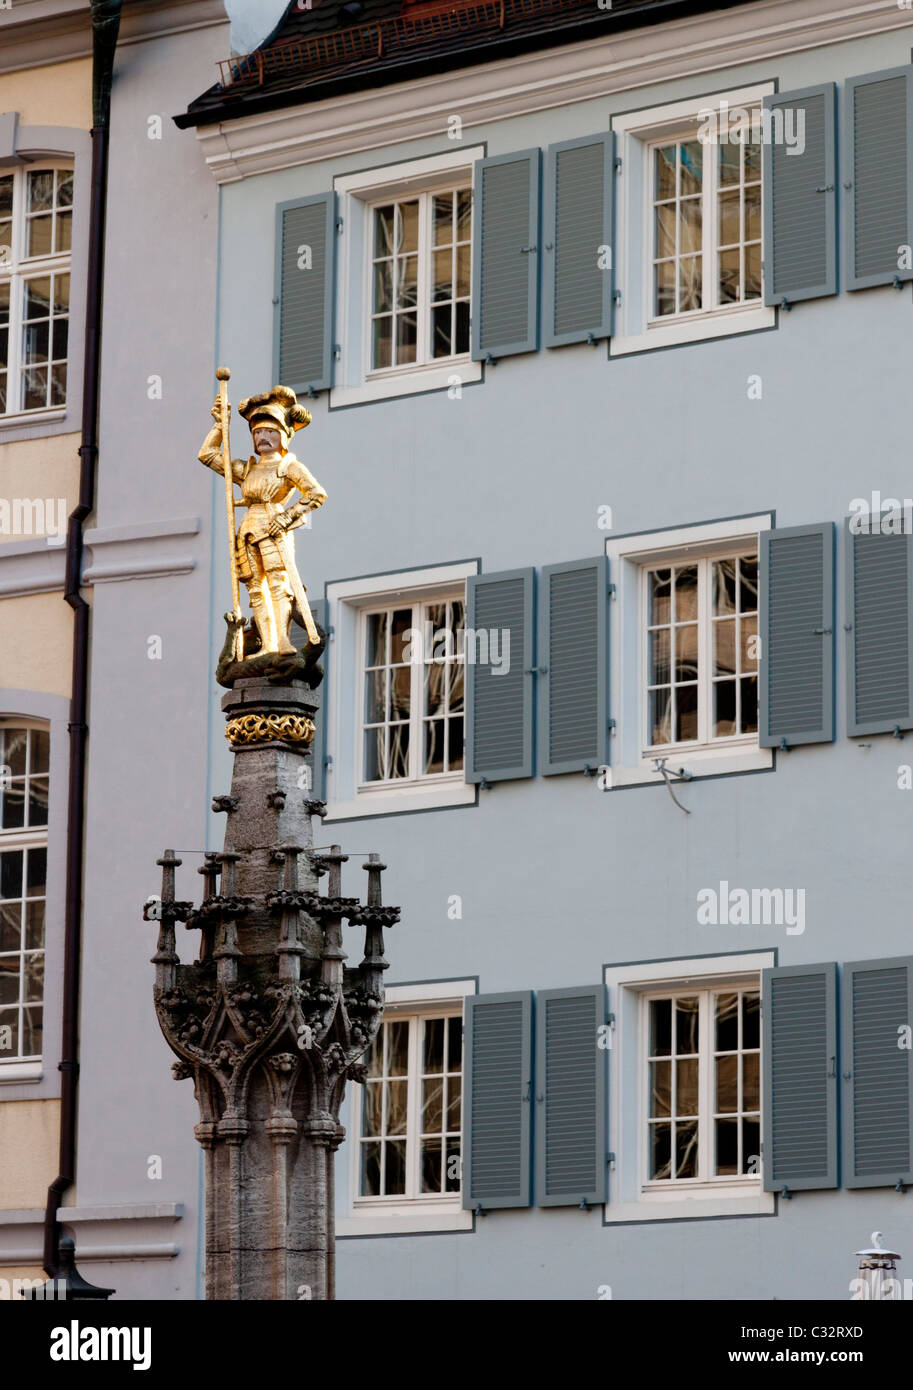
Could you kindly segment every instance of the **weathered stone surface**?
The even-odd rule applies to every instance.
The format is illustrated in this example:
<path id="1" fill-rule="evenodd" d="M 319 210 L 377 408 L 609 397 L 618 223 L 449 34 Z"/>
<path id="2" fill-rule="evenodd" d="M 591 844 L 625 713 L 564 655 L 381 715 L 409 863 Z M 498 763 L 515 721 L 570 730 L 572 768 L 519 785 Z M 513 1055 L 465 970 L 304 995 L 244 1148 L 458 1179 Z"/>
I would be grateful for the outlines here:
<path id="1" fill-rule="evenodd" d="M 204 898 L 198 907 L 174 901 L 174 854 L 164 853 L 161 904 L 154 913 L 161 921 L 156 963 L 155 1002 L 162 1031 L 178 1059 L 176 1077 L 193 1077 L 201 1118 L 195 1132 L 206 1153 L 206 1299 L 285 1300 L 333 1298 L 333 1153 L 345 1135 L 337 1120 L 346 1082 L 378 1030 L 383 1008 L 383 927 L 398 919 L 398 909 L 380 907 L 381 864 L 371 855 L 367 903 L 342 896 L 342 854 L 337 848 L 323 856 L 313 851 L 312 817 L 321 808 L 312 799 L 308 745 L 274 739 L 235 746 L 231 793 L 216 799 L 227 815 L 224 853 L 208 857 L 202 868 Z M 227 718 L 272 713 L 313 718 L 319 709 L 315 692 L 298 680 L 286 685 L 244 678 L 222 699 Z M 365 956 L 358 967 L 344 966 L 342 923 L 345 918 L 365 924 Z M 182 966 L 174 949 L 176 920 L 200 931 L 198 960 Z"/>

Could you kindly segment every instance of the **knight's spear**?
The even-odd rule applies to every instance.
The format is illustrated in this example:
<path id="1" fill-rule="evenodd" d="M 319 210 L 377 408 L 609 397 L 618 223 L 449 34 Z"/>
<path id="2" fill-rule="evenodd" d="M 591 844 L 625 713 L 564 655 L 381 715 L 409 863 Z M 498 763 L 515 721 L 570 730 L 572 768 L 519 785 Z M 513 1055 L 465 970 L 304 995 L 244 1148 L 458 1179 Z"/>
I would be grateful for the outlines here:
<path id="1" fill-rule="evenodd" d="M 243 660 L 243 631 L 237 567 L 237 547 L 234 510 L 233 478 L 229 438 L 229 408 L 227 383 L 230 378 L 230 369 L 226 367 L 217 367 L 216 374 L 219 384 L 220 417 L 224 476 L 226 493 L 226 501 L 233 610 L 236 623 L 233 642 L 235 660 Z"/>

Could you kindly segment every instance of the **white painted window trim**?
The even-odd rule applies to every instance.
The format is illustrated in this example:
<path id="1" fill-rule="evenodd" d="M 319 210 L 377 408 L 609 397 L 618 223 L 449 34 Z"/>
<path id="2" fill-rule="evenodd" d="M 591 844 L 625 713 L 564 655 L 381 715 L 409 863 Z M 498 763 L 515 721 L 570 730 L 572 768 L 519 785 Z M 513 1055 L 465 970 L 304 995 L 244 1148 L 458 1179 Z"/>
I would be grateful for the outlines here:
<path id="1" fill-rule="evenodd" d="M 606 539 L 610 581 L 616 585 L 609 623 L 610 659 L 610 708 L 617 722 L 612 730 L 611 787 L 664 782 L 662 774 L 653 768 L 654 758 L 667 757 L 670 769 L 682 767 L 697 777 L 768 769 L 773 766 L 773 750 L 759 747 L 757 735 L 738 736 L 705 744 L 679 744 L 646 751 L 646 645 L 643 602 L 645 565 L 668 560 L 730 554 L 742 546 L 757 545 L 758 535 L 772 526 L 770 513 L 661 531 Z"/>
<path id="2" fill-rule="evenodd" d="M 443 390 L 481 380 L 483 366 L 466 355 L 373 372 L 370 367 L 370 321 L 372 298 L 370 230 L 372 207 L 383 200 L 451 188 L 463 181 L 472 184 L 474 163 L 485 155 L 484 147 L 480 145 L 334 178 L 342 227 L 337 246 L 337 338 L 341 348 L 334 387 L 330 391 L 330 409 L 435 390 Z"/>
<path id="3" fill-rule="evenodd" d="M 46 1052 L 45 1036 L 46 1032 L 45 1023 L 49 999 L 47 970 L 48 952 L 48 885 L 46 876 L 45 887 L 45 927 L 43 944 L 41 948 L 44 960 L 44 988 L 40 1002 L 42 1010 L 42 1057 L 5 1060 L 0 1052 L 0 1084 L 7 1083 L 40 1081 L 43 1076 L 43 1058 Z M 50 819 L 47 825 L 0 831 L 0 851 L 42 849 L 50 856 Z M 11 715 L 0 715 L 0 728 L 29 728 L 51 735 L 50 721 L 30 716 Z M 51 766 L 49 760 L 48 781 L 50 810 Z M 23 882 L 23 894 L 27 888 Z"/>
<path id="4" fill-rule="evenodd" d="M 621 299 L 616 309 L 614 334 L 609 344 L 610 357 L 773 327 L 776 321 L 775 310 L 762 304 L 730 305 L 664 321 L 651 319 L 652 243 L 652 202 L 649 173 L 653 147 L 661 138 L 691 134 L 700 122 L 700 113 L 717 108 L 722 100 L 731 108 L 758 105 L 763 97 L 775 91 L 773 82 L 766 83 L 613 116 L 611 126 L 616 135 L 616 155 L 622 160 L 616 183 L 616 272 Z"/>
<path id="5" fill-rule="evenodd" d="M 469 561 L 432 568 L 379 575 L 327 585 L 328 618 L 333 631 L 329 656 L 327 746 L 331 759 L 327 772 L 327 822 L 385 814 L 474 804 L 476 797 L 476 786 L 465 782 L 465 773 L 441 775 L 395 787 L 386 785 L 360 787 L 363 686 L 355 677 L 362 667 L 359 643 L 362 631 L 362 610 L 382 602 L 409 603 L 446 596 L 465 583 L 465 578 L 478 573 L 478 561 Z"/>
<path id="6" fill-rule="evenodd" d="M 609 1094 L 615 1101 L 609 1108 L 609 1150 L 616 1157 L 610 1175 L 609 1201 L 603 1210 L 606 1224 L 698 1218 L 773 1214 L 775 1207 L 774 1194 L 762 1191 L 761 1179 L 724 1177 L 654 1188 L 644 1184 L 646 1168 L 646 1057 L 643 1027 L 643 996 L 665 990 L 705 989 L 759 981 L 761 969 L 776 964 L 773 950 L 727 956 L 711 956 L 607 966 L 605 972 L 609 1009 L 616 1015 L 609 1060 Z"/>
<path id="7" fill-rule="evenodd" d="M 74 162 L 72 158 L 48 156 L 17 168 L 0 168 L 0 176 L 13 177 L 13 195 L 10 258 L 0 262 L 0 281 L 9 285 L 10 291 L 6 380 L 7 401 L 21 398 L 23 387 L 23 343 L 25 296 L 26 285 L 33 280 L 65 275 L 70 277 L 67 313 L 68 336 L 66 364 L 67 372 L 67 396 L 63 402 L 0 412 L 0 428 L 15 422 L 53 422 L 64 418 L 71 393 L 70 377 L 76 346 L 69 331 L 73 325 L 72 235 L 76 189 Z M 64 211 L 71 214 L 71 245 L 69 249 L 26 258 L 28 174 L 59 170 L 74 174 L 73 201 Z M 49 354 L 53 349 L 53 302 L 49 308 Z M 55 202 L 51 228 L 56 230 L 58 210 Z M 46 364 L 50 385 L 51 359 L 49 355 Z"/>
<path id="8" fill-rule="evenodd" d="M 363 1090 L 362 1086 L 351 1086 L 349 1090 L 348 1201 L 346 1214 L 337 1217 L 336 1230 L 338 1237 L 472 1230 L 473 1226 L 472 1212 L 461 1207 L 461 1193 L 445 1198 L 436 1196 L 389 1199 L 362 1199 L 358 1197 L 361 1109 Z M 478 992 L 476 980 L 463 979 L 387 987 L 385 1001 L 385 1018 L 440 1013 L 463 1013 L 465 998 Z M 465 1103 L 460 1127 L 465 1133 Z"/>

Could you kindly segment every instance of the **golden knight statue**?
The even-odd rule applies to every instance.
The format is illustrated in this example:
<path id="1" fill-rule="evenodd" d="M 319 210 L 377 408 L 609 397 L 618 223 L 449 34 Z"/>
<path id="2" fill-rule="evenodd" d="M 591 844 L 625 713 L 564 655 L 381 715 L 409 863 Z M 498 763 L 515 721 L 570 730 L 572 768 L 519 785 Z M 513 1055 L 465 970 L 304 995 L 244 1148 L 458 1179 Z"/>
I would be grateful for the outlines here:
<path id="1" fill-rule="evenodd" d="M 294 654 L 296 650 L 288 636 L 294 600 L 311 644 L 320 641 L 296 565 L 291 530 L 304 524 L 309 513 L 322 505 L 328 494 L 288 447 L 295 432 L 310 424 L 311 414 L 299 404 L 294 391 L 282 385 L 240 401 L 239 411 L 250 427 L 254 452 L 248 459 L 231 459 L 228 432 L 230 408 L 227 397 L 228 368 L 219 368 L 220 394 L 211 410 L 215 422 L 197 455 L 202 463 L 226 478 L 227 511 L 231 548 L 234 615 L 225 615 L 234 631 L 235 657 L 244 658 L 238 579 L 247 586 L 251 611 L 260 641 L 260 654 Z M 235 535 L 234 506 L 243 504 L 247 512 Z M 234 502 L 234 483 L 241 487 L 241 504 Z M 300 499 L 289 506 L 283 505 L 297 491 Z"/>

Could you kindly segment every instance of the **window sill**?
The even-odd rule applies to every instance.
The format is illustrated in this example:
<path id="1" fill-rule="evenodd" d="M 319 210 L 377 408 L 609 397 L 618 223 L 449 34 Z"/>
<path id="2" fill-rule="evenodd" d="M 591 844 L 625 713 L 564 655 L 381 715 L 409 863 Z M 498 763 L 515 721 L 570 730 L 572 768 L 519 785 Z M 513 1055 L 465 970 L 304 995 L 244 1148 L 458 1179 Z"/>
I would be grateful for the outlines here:
<path id="1" fill-rule="evenodd" d="M 724 1184 L 693 1188 L 686 1193 L 658 1193 L 645 1190 L 638 1201 L 624 1203 L 611 1203 L 604 1208 L 604 1224 L 647 1222 L 733 1216 L 755 1216 L 772 1215 L 776 1211 L 775 1194 L 763 1191 L 757 1182 L 750 1191 L 743 1187 L 737 1191 L 730 1191 Z"/>
<path id="2" fill-rule="evenodd" d="M 357 1236 L 426 1234 L 473 1230 L 473 1213 L 453 1203 L 423 1203 L 416 1201 L 400 1204 L 357 1206 L 349 1216 L 337 1219 L 336 1232 L 338 1238 Z"/>
<path id="3" fill-rule="evenodd" d="M 471 360 L 467 355 L 442 362 L 438 361 L 408 370 L 393 369 L 389 372 L 369 375 L 360 385 L 332 387 L 330 394 L 330 409 L 432 391 L 445 390 L 454 385 L 452 378 L 457 377 L 461 386 L 482 380 L 482 364 Z"/>
<path id="4" fill-rule="evenodd" d="M 651 324 L 642 331 L 628 334 L 621 332 L 610 340 L 609 355 L 613 357 L 660 348 L 725 337 L 738 334 L 772 328 L 776 322 L 776 312 L 774 308 L 761 305 L 750 308 L 739 306 L 734 308 L 711 311 L 673 322 Z"/>
<path id="5" fill-rule="evenodd" d="M 42 1062 L 5 1063 L 0 1064 L 0 1085 L 7 1084 L 19 1084 L 31 1082 L 38 1083 L 43 1079 Z"/>
<path id="6" fill-rule="evenodd" d="M 663 784 L 665 779 L 652 765 L 654 758 L 667 757 L 670 772 L 680 766 L 694 775 L 688 780 L 772 769 L 774 764 L 773 750 L 752 745 L 717 750 L 705 748 L 696 749 L 676 748 L 646 756 L 639 765 L 612 769 L 612 789 L 635 785 Z M 685 787 L 689 784 L 683 779 L 672 776 L 674 786 Z"/>
<path id="7" fill-rule="evenodd" d="M 476 803 L 476 786 L 461 781 L 423 786 L 414 783 L 407 787 L 380 791 L 364 791 L 348 802 L 329 799 L 325 824 L 340 820 L 367 818 L 376 815 L 470 805 Z"/>
<path id="8" fill-rule="evenodd" d="M 27 426 L 46 423 L 58 423 L 66 417 L 66 406 L 59 407 L 29 411 L 12 412 L 7 414 L 0 414 L 0 432 L 11 426 Z"/>

